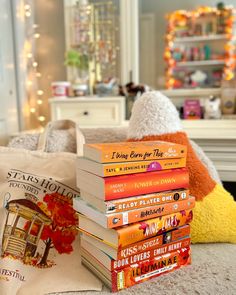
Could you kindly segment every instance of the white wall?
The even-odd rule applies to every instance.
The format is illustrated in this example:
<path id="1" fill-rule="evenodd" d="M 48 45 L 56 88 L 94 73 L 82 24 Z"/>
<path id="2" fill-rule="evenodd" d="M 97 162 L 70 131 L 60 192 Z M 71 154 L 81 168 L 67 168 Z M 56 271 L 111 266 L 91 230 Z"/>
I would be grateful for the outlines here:
<path id="1" fill-rule="evenodd" d="M 5 144 L 8 136 L 13 133 L 17 132 L 19 124 L 18 119 L 18 112 L 17 91 L 16 82 L 15 67 L 14 42 L 13 35 L 12 16 L 11 1 L 7 0 L 1 0 L 0 27 L 0 89 L 0 100 L 1 104 L 0 109 L 0 144 Z"/>
<path id="2" fill-rule="evenodd" d="M 43 103 L 41 107 L 41 113 L 45 116 L 47 120 L 50 120 L 50 111 L 49 107 L 48 100 L 51 96 L 51 82 L 56 81 L 62 81 L 66 80 L 66 69 L 64 65 L 65 47 L 64 13 L 64 5 L 63 0 L 49 0 L 45 1 L 39 0 L 35 0 L 35 20 L 39 27 L 40 38 L 38 40 L 36 46 L 36 53 L 38 64 L 38 69 L 42 76 L 39 81 L 39 88 L 43 90 L 44 94 L 42 97 Z"/>

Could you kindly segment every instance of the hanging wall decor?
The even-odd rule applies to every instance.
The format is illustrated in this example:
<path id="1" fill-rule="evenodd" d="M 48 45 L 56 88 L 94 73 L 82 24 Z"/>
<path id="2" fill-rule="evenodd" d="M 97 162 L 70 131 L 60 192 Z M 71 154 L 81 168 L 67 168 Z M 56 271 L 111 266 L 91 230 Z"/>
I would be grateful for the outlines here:
<path id="1" fill-rule="evenodd" d="M 73 84 L 89 84 L 90 88 L 90 92 L 92 92 L 96 83 L 102 81 L 106 81 L 117 76 L 119 70 L 119 66 L 117 59 L 119 53 L 118 40 L 119 33 L 117 5 L 116 5 L 115 1 L 91 1 L 89 2 L 85 0 L 83 1 L 78 1 L 77 4 L 67 8 L 66 17 L 69 27 L 67 39 L 67 49 L 65 63 L 68 67 L 68 74 L 69 78 Z M 72 53 L 77 56 L 77 64 L 69 65 L 68 58 Z"/>

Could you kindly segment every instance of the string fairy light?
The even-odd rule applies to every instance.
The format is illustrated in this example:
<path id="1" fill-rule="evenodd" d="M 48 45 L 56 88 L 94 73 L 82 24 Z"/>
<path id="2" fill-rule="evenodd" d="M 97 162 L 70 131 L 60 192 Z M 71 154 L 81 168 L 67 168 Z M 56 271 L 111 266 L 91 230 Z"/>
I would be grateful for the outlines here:
<path id="1" fill-rule="evenodd" d="M 36 68 L 38 65 L 38 63 L 37 62 L 33 62 L 32 65 L 32 66 Z"/>
<path id="2" fill-rule="evenodd" d="M 42 90 L 37 90 L 37 94 L 40 96 L 42 96 L 44 93 L 44 91 Z"/>
<path id="3" fill-rule="evenodd" d="M 40 122 L 44 122 L 46 120 L 45 116 L 39 116 L 38 119 Z"/>
<path id="4" fill-rule="evenodd" d="M 25 11 L 25 15 L 26 17 L 30 17 L 31 15 L 31 8 L 30 4 L 25 4 L 24 7 Z"/>
<path id="5" fill-rule="evenodd" d="M 203 6 L 192 11 L 178 10 L 166 16 L 168 20 L 168 24 L 166 38 L 166 46 L 164 52 L 164 58 L 167 64 L 166 77 L 166 88 L 169 89 L 175 88 L 177 81 L 174 75 L 174 70 L 176 66 L 176 62 L 172 55 L 172 50 L 174 45 L 174 41 L 176 37 L 177 26 L 187 27 L 189 21 L 193 20 L 194 21 L 201 16 L 214 15 L 218 17 L 224 14 L 225 20 L 224 32 L 227 37 L 227 41 L 225 47 L 225 56 L 224 61 L 225 63 L 223 71 L 223 79 L 228 80 L 232 80 L 235 76 L 236 64 L 235 60 L 236 56 L 235 52 L 236 48 L 235 42 L 236 38 L 233 33 L 233 29 L 235 20 L 236 20 L 235 16 L 236 12 L 232 6 L 226 6 L 223 10 L 213 7 Z"/>
<path id="6" fill-rule="evenodd" d="M 37 39 L 41 36 L 40 35 L 39 33 L 35 33 L 34 36 L 35 39 Z"/>
<path id="7" fill-rule="evenodd" d="M 43 98 L 44 92 L 42 89 L 38 89 L 38 80 L 42 75 L 38 70 L 38 63 L 35 59 L 35 49 L 36 43 L 35 45 L 36 40 L 40 38 L 40 34 L 38 31 L 39 25 L 34 23 L 33 6 L 33 0 L 25 0 L 24 5 L 24 17 L 26 32 L 26 38 L 24 46 L 25 54 L 26 57 L 27 75 L 26 85 L 28 86 L 26 90 L 28 99 L 28 107 L 29 113 L 33 122 L 37 121 L 41 127 L 44 122 L 45 122 L 46 118 L 42 113 Z"/>
<path id="8" fill-rule="evenodd" d="M 35 113 L 36 112 L 36 108 L 32 108 L 34 107 L 30 108 L 30 111 L 31 113 Z"/>

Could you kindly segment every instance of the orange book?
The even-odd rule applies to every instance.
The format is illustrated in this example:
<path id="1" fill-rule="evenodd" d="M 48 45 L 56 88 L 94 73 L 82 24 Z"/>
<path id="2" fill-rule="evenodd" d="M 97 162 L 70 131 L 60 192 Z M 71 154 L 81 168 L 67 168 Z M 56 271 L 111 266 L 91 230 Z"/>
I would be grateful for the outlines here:
<path id="1" fill-rule="evenodd" d="M 98 224 L 94 221 L 90 219 L 83 215 L 79 215 L 79 230 L 86 233 L 90 234 L 96 237 L 108 245 L 116 249 L 119 248 L 121 249 L 125 247 L 134 243 L 139 242 L 171 230 L 177 227 L 182 226 L 191 222 L 193 214 L 192 210 L 183 210 L 183 211 L 163 216 L 158 217 L 144 221 L 131 224 L 113 229 L 107 229 Z"/>
<path id="2" fill-rule="evenodd" d="M 136 263 L 139 263 L 143 261 L 148 259 L 152 259 L 155 257 L 169 253 L 173 252 L 174 251 L 182 249 L 180 248 L 190 247 L 191 242 L 189 237 L 187 237 L 177 241 L 163 245 L 160 247 L 145 251 L 120 259 L 117 260 L 113 259 L 106 253 L 87 241 L 82 239 L 81 242 L 81 247 L 91 254 L 94 257 L 105 267 L 110 271 L 119 270 Z"/>
<path id="3" fill-rule="evenodd" d="M 84 146 L 84 157 L 95 161 L 101 163 L 110 163 L 130 161 L 154 160 L 165 159 L 181 158 L 186 157 L 187 150 L 186 146 L 174 143 L 165 142 L 159 141 L 141 141 L 139 142 L 130 142 L 108 143 L 86 144 Z"/>
<path id="4" fill-rule="evenodd" d="M 164 274 L 168 273 L 187 265 L 191 264 L 191 247 L 185 247 L 175 251 L 139 262 L 130 265 L 120 270 L 109 271 L 102 263 L 86 250 L 82 248 L 82 263 L 92 271 L 96 275 L 114 292 L 133 286 Z"/>
<path id="5" fill-rule="evenodd" d="M 188 199 L 171 203 L 167 203 L 159 205 L 151 206 L 146 207 L 118 213 L 110 214 L 104 214 L 98 211 L 90 205 L 81 199 L 76 202 L 73 206 L 75 210 L 89 218 L 94 220 L 97 223 L 105 228 L 113 228 L 153 218 L 181 211 L 186 210 L 192 209 L 195 205 L 195 197 L 191 197 Z"/>
<path id="6" fill-rule="evenodd" d="M 81 157 L 77 161 L 78 168 L 97 175 L 103 177 L 108 177 L 113 176 L 130 174 L 146 172 L 163 170 L 181 168 L 186 166 L 186 158 L 164 159 L 157 160 L 139 161 L 128 162 L 110 163 L 100 163 Z"/>
<path id="7" fill-rule="evenodd" d="M 95 208 L 99 211 L 105 214 L 117 213 L 131 210 L 138 209 L 149 206 L 159 205 L 161 204 L 174 202 L 180 200 L 184 200 L 189 198 L 189 190 L 185 189 L 177 189 L 179 190 L 166 191 L 159 193 L 154 193 L 150 194 L 131 197 L 108 201 L 102 200 L 80 189 L 80 197 L 86 202 L 91 204 Z M 79 197 L 73 199 L 73 204 L 77 207 L 76 202 L 81 199 Z"/>
<path id="8" fill-rule="evenodd" d="M 125 175 L 103 178 L 82 170 L 78 170 L 77 175 L 77 185 L 80 189 L 85 191 L 93 195 L 98 198 L 105 200 L 111 200 L 134 196 L 159 192 L 189 187 L 189 176 L 187 168 L 178 168 L 180 169 L 167 170 L 144 173 Z"/>
<path id="9" fill-rule="evenodd" d="M 164 245 L 174 242 L 176 242 L 190 236 L 190 225 L 185 225 L 163 233 L 163 234 L 155 236 L 133 244 L 127 246 L 122 248 L 114 248 L 108 245 L 93 235 L 89 234 L 82 233 L 81 237 L 81 241 L 84 240 L 88 242 L 104 252 L 112 258 L 112 259 L 117 260 L 123 259 L 145 251 L 150 251 L 154 249 L 160 248 Z"/>

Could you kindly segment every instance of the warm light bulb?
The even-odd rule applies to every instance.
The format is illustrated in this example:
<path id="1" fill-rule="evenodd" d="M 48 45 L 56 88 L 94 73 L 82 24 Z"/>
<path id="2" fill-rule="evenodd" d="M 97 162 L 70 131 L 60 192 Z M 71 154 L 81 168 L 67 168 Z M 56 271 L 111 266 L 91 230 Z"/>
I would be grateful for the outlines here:
<path id="1" fill-rule="evenodd" d="M 30 107 L 30 112 L 33 113 L 37 112 L 36 111 L 36 109 L 32 107 L 31 109 Z"/>
<path id="2" fill-rule="evenodd" d="M 37 39 L 41 36 L 40 35 L 39 33 L 35 33 L 34 36 L 35 39 Z"/>
<path id="3" fill-rule="evenodd" d="M 25 4 L 24 8 L 26 9 L 24 10 L 29 10 L 31 8 L 29 4 Z"/>
<path id="4" fill-rule="evenodd" d="M 25 14 L 26 17 L 30 17 L 31 16 L 31 12 L 30 11 L 26 11 Z"/>
<path id="5" fill-rule="evenodd" d="M 33 62 L 32 66 L 33 64 L 33 67 L 37 67 L 38 65 L 38 63 L 37 62 Z"/>
<path id="6" fill-rule="evenodd" d="M 44 122 L 46 118 L 43 116 L 39 116 L 38 119 L 40 122 Z"/>
<path id="7" fill-rule="evenodd" d="M 36 77 L 40 78 L 42 76 L 40 72 L 37 72 L 36 75 Z"/>
<path id="8" fill-rule="evenodd" d="M 32 53 L 28 53 L 27 56 L 27 58 L 30 58 L 28 59 L 32 58 L 33 54 Z"/>
<path id="9" fill-rule="evenodd" d="M 28 86 L 30 86 L 34 83 L 30 80 L 28 80 L 27 83 Z"/>
<path id="10" fill-rule="evenodd" d="M 38 99 L 37 102 L 38 105 L 42 105 L 43 101 L 40 99 Z"/>
<path id="11" fill-rule="evenodd" d="M 37 93 L 40 97 L 41 96 L 44 94 L 43 90 L 38 90 Z"/>

